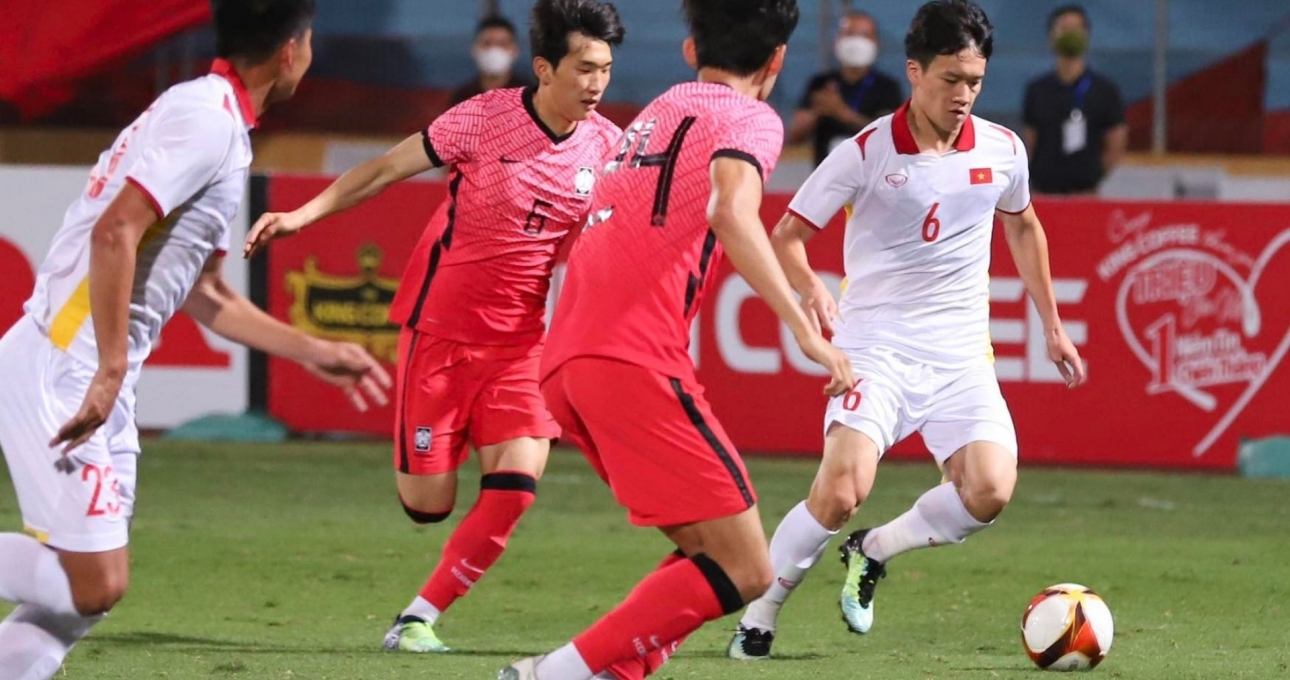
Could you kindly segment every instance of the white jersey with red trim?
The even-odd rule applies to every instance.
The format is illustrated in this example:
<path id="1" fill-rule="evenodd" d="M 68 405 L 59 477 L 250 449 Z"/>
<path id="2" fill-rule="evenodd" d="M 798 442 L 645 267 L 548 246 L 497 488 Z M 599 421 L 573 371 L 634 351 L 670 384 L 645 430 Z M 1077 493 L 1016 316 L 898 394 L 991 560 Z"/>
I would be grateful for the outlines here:
<path id="1" fill-rule="evenodd" d="M 53 344 L 92 368 L 99 364 L 91 313 L 88 276 L 93 227 L 128 181 L 147 195 L 160 219 L 147 229 L 139 246 L 129 317 L 129 367 L 133 373 L 143 364 L 164 325 L 183 304 L 210 256 L 228 249 L 230 226 L 243 201 L 252 155 L 249 131 L 256 124 L 254 107 L 243 83 L 228 63 L 218 59 L 210 75 L 171 87 L 131 124 L 100 157 L 91 174 L 85 191 L 70 207 L 37 276 L 35 289 L 24 310 Z"/>
<path id="2" fill-rule="evenodd" d="M 847 283 L 840 301 L 840 318 L 835 321 L 834 343 L 843 350 L 888 346 L 932 366 L 951 368 L 986 359 L 991 352 L 988 330 L 989 268 L 995 211 L 1022 213 L 1030 204 L 1027 152 L 1018 134 L 977 117 L 968 117 L 952 150 L 943 155 L 920 153 L 907 123 L 907 104 L 893 114 L 876 120 L 850 142 L 839 145 L 807 180 L 790 204 L 790 212 L 819 230 L 841 209 L 848 209 L 844 249 Z"/>

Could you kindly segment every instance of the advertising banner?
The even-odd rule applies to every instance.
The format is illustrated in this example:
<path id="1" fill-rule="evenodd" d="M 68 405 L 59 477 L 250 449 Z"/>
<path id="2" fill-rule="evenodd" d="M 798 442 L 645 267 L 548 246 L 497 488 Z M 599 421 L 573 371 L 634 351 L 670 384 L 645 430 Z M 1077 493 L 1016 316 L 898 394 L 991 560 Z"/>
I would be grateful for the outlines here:
<path id="1" fill-rule="evenodd" d="M 1290 207 L 1193 203 L 1112 203 L 1088 200 L 1047 200 L 1036 204 L 1049 238 L 1055 290 L 1067 332 L 1088 362 L 1089 383 L 1076 391 L 1067 390 L 1047 356 L 1042 327 L 1012 261 L 1001 227 L 996 231 L 990 288 L 995 368 L 1015 418 L 1023 460 L 1028 462 L 1173 467 L 1233 468 L 1238 439 L 1290 431 L 1290 371 L 1281 365 L 1290 346 Z M 274 244 L 269 259 L 270 309 L 276 316 L 320 335 L 359 341 L 393 365 L 397 330 L 384 316 L 410 251 L 447 192 L 441 183 L 416 182 L 394 187 L 373 202 L 312 228 L 306 235 Z M 749 452 L 818 455 L 822 444 L 824 372 L 800 354 L 789 333 L 726 262 L 709 291 L 692 333 L 691 353 L 715 411 L 737 445 Z M 392 407 L 358 415 L 300 369 L 285 362 L 270 362 L 270 412 L 295 429 L 390 434 Z M 843 226 L 837 218 L 809 244 L 811 263 L 832 288 L 841 287 Z M 270 189 L 270 209 L 294 209 L 327 185 L 323 179 L 275 178 Z M 782 216 L 791 196 L 774 194 L 765 197 L 762 214 L 769 228 Z M 917 437 L 894 449 L 892 456 L 924 455 Z M 558 296 L 564 267 L 557 267 L 550 298 Z"/>

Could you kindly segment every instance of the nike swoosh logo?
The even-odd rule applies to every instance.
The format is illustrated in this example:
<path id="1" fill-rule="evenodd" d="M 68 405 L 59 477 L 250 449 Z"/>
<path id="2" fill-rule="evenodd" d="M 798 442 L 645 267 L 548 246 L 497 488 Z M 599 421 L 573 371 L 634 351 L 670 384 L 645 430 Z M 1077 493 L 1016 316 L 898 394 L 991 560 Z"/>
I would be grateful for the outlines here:
<path id="1" fill-rule="evenodd" d="M 468 560 L 462 558 L 461 565 L 467 569 L 471 571 L 482 575 L 486 571 L 473 566 L 469 564 Z"/>

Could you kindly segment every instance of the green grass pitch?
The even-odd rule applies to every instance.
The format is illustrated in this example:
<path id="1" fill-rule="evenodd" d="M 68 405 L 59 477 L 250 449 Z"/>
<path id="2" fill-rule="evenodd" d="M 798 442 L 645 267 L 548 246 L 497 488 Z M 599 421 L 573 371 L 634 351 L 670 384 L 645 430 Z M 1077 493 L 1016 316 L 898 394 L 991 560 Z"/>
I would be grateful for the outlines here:
<path id="1" fill-rule="evenodd" d="M 473 500 L 477 468 L 466 467 L 458 512 L 447 526 L 415 527 L 405 518 L 394 495 L 387 448 L 380 445 L 295 444 L 275 446 L 194 445 L 157 441 L 145 445 L 134 531 L 132 591 L 112 615 L 68 658 L 66 678 L 489 679 L 510 660 L 558 647 L 614 604 L 670 548 L 658 533 L 630 527 L 608 492 L 577 454 L 555 453 L 535 504 L 501 563 L 443 619 L 437 631 L 456 652 L 442 657 L 382 653 L 379 643 L 392 618 L 419 589 L 450 529 Z M 1290 483 L 1207 476 L 1024 468 L 1014 502 L 996 526 L 960 546 L 920 551 L 896 559 L 878 590 L 876 628 L 864 638 L 846 633 L 836 610 L 841 570 L 832 550 L 785 608 L 772 662 L 741 665 L 722 656 L 736 619 L 710 624 L 692 637 L 660 678 L 719 680 L 845 678 L 873 680 L 1040 678 L 1021 648 L 1017 626 L 1029 597 L 1054 582 L 1077 581 L 1102 593 L 1117 619 L 1114 649 L 1094 677 L 1151 680 L 1290 678 Z M 806 490 L 815 471 L 813 460 L 752 459 L 749 465 L 768 533 Z M 884 464 L 873 495 L 852 526 L 881 522 L 904 510 L 940 477 L 932 465 Z M 21 527 L 8 475 L 0 475 L 0 527 Z"/>

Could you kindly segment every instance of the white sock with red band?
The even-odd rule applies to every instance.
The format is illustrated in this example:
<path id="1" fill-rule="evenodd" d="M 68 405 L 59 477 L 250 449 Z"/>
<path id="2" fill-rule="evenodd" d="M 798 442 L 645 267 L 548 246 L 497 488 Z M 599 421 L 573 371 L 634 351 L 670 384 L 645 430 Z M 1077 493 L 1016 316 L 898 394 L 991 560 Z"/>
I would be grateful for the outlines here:
<path id="1" fill-rule="evenodd" d="M 816 520 L 803 502 L 793 508 L 780 523 L 770 543 L 770 558 L 776 577 L 766 594 L 749 605 L 740 623 L 745 627 L 774 632 L 779 612 L 786 600 L 820 558 L 829 541 L 837 532 L 828 530 Z"/>
<path id="2" fill-rule="evenodd" d="M 952 483 L 945 483 L 928 491 L 919 498 L 911 509 L 887 524 L 872 530 L 866 536 L 862 549 L 867 557 L 885 563 L 898 555 L 912 550 L 961 542 L 971 535 L 989 526 L 976 520 L 967 510 L 957 490 Z"/>

